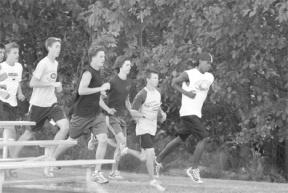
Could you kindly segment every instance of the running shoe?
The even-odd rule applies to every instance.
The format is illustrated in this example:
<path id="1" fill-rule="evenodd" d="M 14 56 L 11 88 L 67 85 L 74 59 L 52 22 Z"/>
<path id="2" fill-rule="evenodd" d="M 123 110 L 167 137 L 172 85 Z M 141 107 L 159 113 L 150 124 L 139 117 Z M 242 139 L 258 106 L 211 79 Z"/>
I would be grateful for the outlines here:
<path id="1" fill-rule="evenodd" d="M 196 183 L 202 184 L 203 182 L 200 176 L 200 172 L 198 168 L 196 169 L 192 169 L 192 167 L 191 167 L 187 169 L 186 172 L 189 177 Z"/>
<path id="2" fill-rule="evenodd" d="M 160 169 L 163 168 L 163 167 L 162 163 L 158 163 L 156 160 L 156 156 L 154 160 L 155 166 L 154 164 L 155 173 L 155 177 L 158 178 L 159 178 Z"/>
<path id="3" fill-rule="evenodd" d="M 164 191 L 167 189 L 165 188 L 159 184 L 156 180 L 151 180 L 150 182 L 150 186 L 158 190 L 163 192 Z"/>
<path id="4" fill-rule="evenodd" d="M 120 175 L 120 171 L 117 170 L 113 172 L 111 171 L 109 176 L 108 177 L 108 178 L 113 179 L 124 179 L 124 177 Z"/>
<path id="5" fill-rule="evenodd" d="M 95 182 L 97 182 L 101 184 L 104 184 L 109 182 L 109 180 L 104 177 L 102 172 L 98 171 L 94 171 L 91 176 L 91 180 Z"/>

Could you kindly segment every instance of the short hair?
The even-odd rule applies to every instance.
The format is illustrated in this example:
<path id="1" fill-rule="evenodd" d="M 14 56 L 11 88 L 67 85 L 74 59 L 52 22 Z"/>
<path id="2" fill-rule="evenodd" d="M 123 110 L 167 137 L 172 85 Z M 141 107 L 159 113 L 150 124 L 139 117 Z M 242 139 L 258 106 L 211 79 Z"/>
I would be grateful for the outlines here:
<path id="1" fill-rule="evenodd" d="M 17 43 L 13 42 L 10 43 L 5 45 L 5 54 L 6 56 L 9 52 L 10 54 L 10 51 L 14 48 L 15 48 L 19 49 L 19 45 Z"/>
<path id="2" fill-rule="evenodd" d="M 158 71 L 157 70 L 152 68 L 149 68 L 145 70 L 144 74 L 144 78 L 146 81 L 147 78 L 151 78 L 152 73 L 153 74 L 157 74 L 158 76 Z"/>
<path id="3" fill-rule="evenodd" d="M 61 43 L 61 39 L 59 38 L 54 37 L 50 37 L 46 39 L 48 40 L 45 41 L 45 46 L 48 52 L 48 47 L 52 47 L 55 42 L 57 42 Z"/>
<path id="4" fill-rule="evenodd" d="M 0 42 L 0 49 L 4 49 L 5 51 L 5 45 L 4 44 Z"/>
<path id="5" fill-rule="evenodd" d="M 104 46 L 95 45 L 91 45 L 88 51 L 88 56 L 91 61 L 93 59 L 91 58 L 95 56 L 99 53 L 98 52 L 102 51 L 105 52 L 106 50 Z"/>

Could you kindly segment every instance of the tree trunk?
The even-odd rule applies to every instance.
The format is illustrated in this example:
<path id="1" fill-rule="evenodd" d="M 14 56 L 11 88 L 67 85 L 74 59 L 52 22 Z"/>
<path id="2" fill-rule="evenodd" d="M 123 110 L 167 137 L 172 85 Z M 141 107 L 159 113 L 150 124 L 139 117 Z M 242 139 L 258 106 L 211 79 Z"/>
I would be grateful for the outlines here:
<path id="1" fill-rule="evenodd" d="M 275 165 L 276 165 L 277 159 L 277 143 L 278 143 L 277 139 L 273 139 L 272 142 L 272 164 Z"/>
<path id="2" fill-rule="evenodd" d="M 288 177 L 288 140 L 285 140 L 285 178 L 287 181 Z"/>

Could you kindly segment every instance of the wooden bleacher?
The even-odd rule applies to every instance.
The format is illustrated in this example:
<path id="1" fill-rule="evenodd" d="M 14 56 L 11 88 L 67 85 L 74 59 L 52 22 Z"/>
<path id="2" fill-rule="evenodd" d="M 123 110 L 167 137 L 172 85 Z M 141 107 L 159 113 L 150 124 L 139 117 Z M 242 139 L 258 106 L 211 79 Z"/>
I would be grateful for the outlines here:
<path id="1" fill-rule="evenodd" d="M 91 175 L 93 171 L 94 166 L 98 164 L 110 164 L 115 163 L 115 160 L 101 159 L 103 160 L 67 160 L 55 161 L 48 157 L 48 151 L 51 146 L 66 145 L 76 145 L 78 141 L 58 140 L 46 140 L 24 141 L 12 141 L 7 138 L 7 130 L 4 126 L 3 138 L 0 142 L 0 147 L 3 147 L 3 154 L 0 166 L 0 193 L 2 193 L 3 185 L 5 178 L 5 171 L 11 169 L 20 169 L 29 168 L 46 167 L 44 168 L 58 166 L 64 167 L 67 166 L 81 166 L 86 167 L 86 181 L 89 182 L 91 181 Z M 45 148 L 45 151 L 44 155 L 36 157 L 18 158 L 7 158 L 8 152 L 6 148 L 10 146 L 39 146 Z M 0 121 L 0 126 L 11 125 L 35 125 L 35 122 L 25 121 Z"/>

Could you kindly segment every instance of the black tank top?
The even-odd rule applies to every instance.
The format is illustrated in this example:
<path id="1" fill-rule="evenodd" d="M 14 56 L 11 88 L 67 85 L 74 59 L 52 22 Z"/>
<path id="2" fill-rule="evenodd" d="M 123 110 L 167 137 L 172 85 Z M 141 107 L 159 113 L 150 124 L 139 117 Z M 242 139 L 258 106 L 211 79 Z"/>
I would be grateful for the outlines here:
<path id="1" fill-rule="evenodd" d="M 76 101 L 74 112 L 75 112 L 75 115 L 82 117 L 86 117 L 86 118 L 95 116 L 101 112 L 99 104 L 100 96 L 101 93 L 99 92 L 93 94 L 87 95 L 79 95 L 78 91 L 79 85 L 78 83 L 77 93 L 75 101 Z M 90 66 L 90 65 L 86 67 L 83 72 L 80 81 L 81 81 L 83 74 L 85 71 L 89 71 L 91 73 L 92 77 L 88 87 L 91 88 L 100 87 L 102 86 L 102 82 L 100 73 L 101 72 L 94 69 Z"/>

